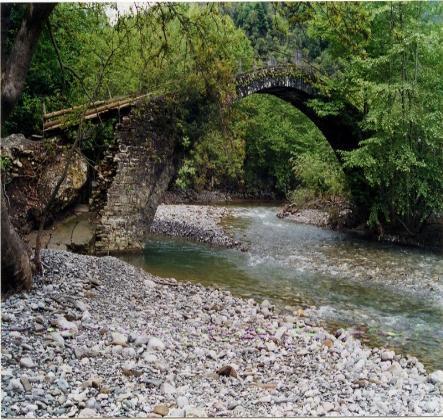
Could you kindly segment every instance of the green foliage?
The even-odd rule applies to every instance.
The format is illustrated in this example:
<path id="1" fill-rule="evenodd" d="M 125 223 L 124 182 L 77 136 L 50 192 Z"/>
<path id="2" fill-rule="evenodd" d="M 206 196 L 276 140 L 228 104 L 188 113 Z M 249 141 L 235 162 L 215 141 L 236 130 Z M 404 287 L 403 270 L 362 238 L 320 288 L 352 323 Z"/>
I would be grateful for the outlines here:
<path id="1" fill-rule="evenodd" d="M 290 194 L 290 201 L 298 205 L 303 202 L 310 201 L 314 199 L 327 199 L 338 196 L 343 197 L 348 196 L 345 175 L 332 150 L 322 152 L 318 151 L 308 151 L 297 156 L 292 159 L 293 170 L 301 186 Z"/>
<path id="2" fill-rule="evenodd" d="M 254 95 L 243 100 L 239 105 L 239 115 L 234 122 L 234 129 L 241 133 L 245 141 L 246 153 L 246 158 L 244 166 L 246 187 L 250 192 L 275 191 L 284 196 L 290 190 L 296 186 L 297 180 L 292 171 L 290 161 L 292 157 L 311 149 L 322 149 L 326 142 L 323 136 L 310 120 L 299 111 L 289 104 L 275 97 L 266 95 Z"/>
<path id="3" fill-rule="evenodd" d="M 0 156 L 0 170 L 3 171 L 7 171 L 10 167 L 12 163 L 11 158 L 8 156 Z"/>
<path id="4" fill-rule="evenodd" d="M 36 50 L 20 102 L 3 127 L 3 135 L 13 132 L 34 133 L 41 129 L 43 103 L 47 112 L 100 99 L 133 93 L 174 94 L 183 108 L 183 149 L 186 155 L 176 183 L 181 188 L 226 188 L 251 192 L 274 191 L 284 195 L 295 189 L 292 197 L 297 200 L 323 195 L 346 194 L 347 187 L 334 155 L 318 130 L 304 115 L 287 104 L 265 95 L 253 95 L 227 111 L 234 92 L 234 76 L 257 65 L 307 59 L 322 71 L 323 78 L 317 87 L 327 100 L 312 100 L 309 105 L 321 116 L 339 115 L 346 103 L 351 103 L 365 116 L 361 127 L 367 134 L 359 149 L 340 155 L 360 209 L 368 209 L 366 217 L 371 227 L 401 227 L 413 234 L 417 232 L 429 216 L 443 212 L 443 51 L 442 2 L 385 3 L 381 2 L 256 3 L 133 5 L 135 13 L 119 16 L 112 23 L 108 17 L 110 5 L 67 3 L 57 5 L 50 19 L 51 32 L 45 27 Z M 103 150 L 112 140 L 112 122 L 96 128 L 88 127 L 88 137 L 83 146 L 90 159 L 98 160 Z M 14 9 L 12 30 L 8 34 L 7 50 L 25 9 L 18 4 Z"/>
<path id="5" fill-rule="evenodd" d="M 211 128 L 207 127 L 199 141 L 192 149 L 179 174 L 176 185 L 182 188 L 208 189 L 219 188 L 229 190 L 243 191 L 252 194 L 270 193 L 274 192 L 283 197 L 301 182 L 292 169 L 292 159 L 310 150 L 328 158 L 324 165 L 327 172 L 329 165 L 337 165 L 335 155 L 318 129 L 309 119 L 291 105 L 270 95 L 253 95 L 237 103 L 231 110 L 225 122 L 228 128 L 226 131 L 220 130 L 217 124 L 213 124 Z"/>
<path id="6" fill-rule="evenodd" d="M 374 4 L 357 4 L 356 16 L 366 16 L 365 20 L 357 19 L 353 26 L 355 32 L 361 34 L 352 40 L 339 30 L 341 21 L 346 27 L 352 23 L 352 19 L 347 17 L 348 8 L 336 11 L 337 21 L 326 34 L 330 43 L 327 55 L 338 59 L 340 68 L 332 86 L 336 93 L 353 102 L 365 112 L 363 127 L 370 135 L 357 150 L 343 153 L 346 168 L 361 171 L 373 192 L 365 204 L 369 209 L 368 223 L 375 227 L 400 227 L 410 234 L 418 232 L 428 216 L 443 211 L 443 87 L 441 81 L 443 54 L 442 5 L 412 2 L 408 3 Z M 326 26 L 320 25 L 320 30 Z"/>
<path id="7" fill-rule="evenodd" d="M 22 95 L 17 106 L 15 108 L 9 118 L 4 124 L 2 132 L 6 135 L 13 133 L 25 133 L 26 136 L 36 132 L 40 132 L 42 125 L 42 102 L 38 97 L 32 96 L 29 92 L 25 91 Z"/>
<path id="8" fill-rule="evenodd" d="M 106 24 L 107 19 L 103 6 L 98 5 L 86 7 L 82 4 L 64 3 L 56 7 L 50 17 L 50 23 L 54 39 L 59 49 L 60 57 L 58 57 L 47 26 L 43 30 L 28 73 L 25 88 L 18 104 L 10 117 L 3 127 L 4 133 L 20 132 L 28 136 L 34 133 L 41 133 L 42 123 L 43 105 L 48 112 L 81 103 L 86 101 L 85 91 L 92 95 L 92 87 L 88 82 L 89 75 L 97 73 L 92 63 L 98 60 L 97 53 L 99 46 L 98 41 L 101 37 L 103 28 Z M 18 27 L 21 7 L 17 5 L 14 10 L 17 17 L 15 23 Z M 74 70 L 81 80 L 77 80 L 67 68 Z M 66 68 L 62 70 L 60 66 L 60 59 Z M 82 66 L 81 62 L 88 62 L 89 66 Z"/>
<path id="9" fill-rule="evenodd" d="M 309 57 L 311 53 L 315 53 L 318 47 L 316 43 L 306 37 L 305 28 L 300 19 L 295 23 L 295 15 L 299 18 L 309 10 L 302 4 L 255 2 L 239 2 L 237 3 L 223 3 L 222 10 L 231 17 L 237 27 L 241 28 L 250 40 L 255 52 L 255 60 L 257 64 L 266 63 L 270 64 L 296 61 L 304 57 Z"/>

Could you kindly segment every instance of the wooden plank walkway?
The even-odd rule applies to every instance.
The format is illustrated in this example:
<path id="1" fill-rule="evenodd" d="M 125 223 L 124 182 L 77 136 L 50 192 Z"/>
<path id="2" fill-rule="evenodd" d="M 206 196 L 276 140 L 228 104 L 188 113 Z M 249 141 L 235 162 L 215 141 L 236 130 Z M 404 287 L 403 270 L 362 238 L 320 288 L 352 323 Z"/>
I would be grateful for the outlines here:
<path id="1" fill-rule="evenodd" d="M 95 102 L 84 111 L 84 120 L 91 120 L 104 117 L 108 114 L 129 108 L 142 99 L 148 96 L 150 94 L 145 94 L 143 95 L 135 96 L 133 95 L 124 97 L 112 98 L 107 101 L 99 101 Z M 43 114 L 43 132 L 44 134 L 65 128 L 71 125 L 76 125 L 75 118 L 78 112 L 77 120 L 79 120 L 82 112 L 83 106 L 77 106 L 49 113 Z"/>

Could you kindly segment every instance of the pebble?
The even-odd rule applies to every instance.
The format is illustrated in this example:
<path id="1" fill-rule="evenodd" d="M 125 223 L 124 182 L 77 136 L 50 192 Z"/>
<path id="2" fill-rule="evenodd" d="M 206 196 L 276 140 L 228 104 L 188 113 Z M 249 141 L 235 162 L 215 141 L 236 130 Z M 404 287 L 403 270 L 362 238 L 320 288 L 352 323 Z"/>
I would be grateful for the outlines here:
<path id="1" fill-rule="evenodd" d="M 30 392 L 32 389 L 32 387 L 31 382 L 30 382 L 28 377 L 24 375 L 22 375 L 20 379 L 21 383 L 23 386 L 23 387 L 26 392 Z"/>
<path id="2" fill-rule="evenodd" d="M 9 383 L 11 389 L 15 391 L 24 392 L 25 390 L 20 380 L 18 379 L 11 379 Z"/>
<path id="3" fill-rule="evenodd" d="M 221 219 L 231 213 L 229 209 L 219 207 L 182 205 L 162 205 L 158 206 L 150 231 L 155 234 L 159 234 L 176 237 L 184 237 L 193 241 L 202 242 L 225 247 L 241 247 L 240 243 L 232 238 L 220 225 Z"/>
<path id="4" fill-rule="evenodd" d="M 61 316 L 59 316 L 56 321 L 56 326 L 63 332 L 61 333 L 76 334 L 78 333 L 78 327 L 74 322 L 68 321 L 65 317 Z"/>
<path id="5" fill-rule="evenodd" d="M 148 335 L 147 335 L 141 334 L 143 335 L 138 335 L 135 337 L 134 344 L 137 346 L 141 346 L 148 343 L 150 338 Z"/>
<path id="6" fill-rule="evenodd" d="M 310 317 L 313 309 L 306 310 L 301 319 L 293 308 L 286 309 L 291 315 L 280 315 L 268 300 L 260 304 L 235 297 L 228 292 L 151 276 L 113 257 L 90 257 L 61 251 L 41 250 L 45 268 L 45 279 L 37 277 L 33 288 L 26 294 L 9 296 L 2 304 L 2 318 L 21 325 L 55 325 L 59 330 L 37 335 L 34 330 L 2 332 L 2 416 L 83 417 L 184 417 L 230 416 L 249 417 L 295 416 L 387 416 L 438 415 L 441 411 L 441 370 L 428 374 L 422 364 L 413 358 L 402 357 L 387 349 L 372 351 L 353 337 L 351 332 L 342 330 L 334 337 L 316 325 Z M 90 285 L 88 278 L 98 279 L 100 283 L 97 296 L 88 298 L 88 306 L 78 305 L 85 285 Z M 231 366 L 237 377 L 215 373 Z M 28 358 L 35 370 L 25 372 L 22 362 Z M 91 316 L 86 324 L 78 322 L 87 310 Z M 38 308 L 45 304 L 46 310 L 29 310 L 31 302 Z"/>
<path id="7" fill-rule="evenodd" d="M 34 413 L 38 408 L 39 407 L 35 404 L 27 404 L 24 408 L 24 412 L 29 413 Z"/>
<path id="8" fill-rule="evenodd" d="M 122 350 L 122 356 L 125 358 L 131 359 L 136 357 L 136 351 L 131 347 L 127 347 Z"/>
<path id="9" fill-rule="evenodd" d="M 207 413 L 205 409 L 200 407 L 187 406 L 184 410 L 185 412 L 185 417 L 208 417 Z"/>
<path id="10" fill-rule="evenodd" d="M 325 402 L 324 404 L 323 402 L 322 408 L 325 413 L 327 413 L 333 410 L 334 408 L 334 404 L 329 402 Z"/>
<path id="11" fill-rule="evenodd" d="M 161 387 L 161 392 L 166 395 L 169 396 L 175 395 L 177 391 L 176 390 L 175 386 L 171 384 L 168 382 L 164 382 Z"/>
<path id="12" fill-rule="evenodd" d="M 394 359 L 395 353 L 392 351 L 385 351 L 381 353 L 381 360 L 384 361 L 389 361 Z"/>
<path id="13" fill-rule="evenodd" d="M 148 348 L 147 346 L 148 351 L 161 351 L 165 349 L 165 344 L 158 338 L 154 337 L 150 337 L 148 344 Z"/>
<path id="14" fill-rule="evenodd" d="M 430 381 L 434 384 L 443 384 L 443 371 L 441 370 L 437 370 L 430 374 L 429 377 Z"/>
<path id="15" fill-rule="evenodd" d="M 51 331 L 50 336 L 54 343 L 61 347 L 64 347 L 65 345 L 65 341 L 61 334 L 57 332 L 52 332 Z"/>
<path id="16" fill-rule="evenodd" d="M 169 412 L 167 416 L 169 417 L 180 418 L 184 418 L 185 416 L 185 412 L 183 409 L 179 408 L 174 408 Z"/>
<path id="17" fill-rule="evenodd" d="M 156 355 L 150 352 L 147 351 L 143 353 L 143 359 L 148 363 L 153 363 L 157 361 L 158 359 Z"/>
<path id="18" fill-rule="evenodd" d="M 56 381 L 56 383 L 57 387 L 65 394 L 69 392 L 69 388 L 70 388 L 68 383 L 65 379 L 61 378 Z"/>
<path id="19" fill-rule="evenodd" d="M 124 346 L 127 344 L 128 340 L 128 336 L 120 333 L 118 332 L 112 332 L 111 335 L 112 340 L 112 344 L 117 345 Z"/>
<path id="20" fill-rule="evenodd" d="M 95 409 L 87 408 L 85 408 L 81 410 L 78 415 L 79 418 L 85 418 L 98 417 L 98 414 Z"/>
<path id="21" fill-rule="evenodd" d="M 153 411 L 154 413 L 159 415 L 161 416 L 165 416 L 169 413 L 169 409 L 166 405 L 162 404 L 159 404 L 154 406 Z"/>
<path id="22" fill-rule="evenodd" d="M 35 365 L 32 359 L 28 357 L 24 357 L 26 358 L 21 358 L 19 363 L 22 368 L 31 368 L 35 367 Z"/>
<path id="23" fill-rule="evenodd" d="M 189 401 L 187 397 L 183 396 L 178 396 L 176 400 L 176 403 L 179 408 L 184 408 L 184 407 L 189 405 Z"/>

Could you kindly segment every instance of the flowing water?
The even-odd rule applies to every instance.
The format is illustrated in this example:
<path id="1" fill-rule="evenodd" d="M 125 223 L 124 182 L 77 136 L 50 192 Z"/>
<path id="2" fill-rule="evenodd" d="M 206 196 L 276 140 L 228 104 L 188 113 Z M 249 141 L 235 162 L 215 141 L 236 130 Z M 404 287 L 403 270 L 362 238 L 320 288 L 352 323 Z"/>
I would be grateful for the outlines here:
<path id="1" fill-rule="evenodd" d="M 361 339 L 373 346 L 385 346 L 404 353 L 417 356 L 430 370 L 443 368 L 443 260 L 441 256 L 425 251 L 367 242 L 339 233 L 309 225 L 303 225 L 276 218 L 277 207 L 255 206 L 233 206 L 234 215 L 224 221 L 225 227 L 238 239 L 248 246 L 248 251 L 244 252 L 236 249 L 221 249 L 175 239 L 153 237 L 148 240 L 143 254 L 122 257 L 127 261 L 157 275 L 196 282 L 209 286 L 224 288 L 239 296 L 272 300 L 276 306 L 317 306 L 319 319 L 327 328 L 333 330 L 339 327 L 353 328 L 359 332 Z"/>

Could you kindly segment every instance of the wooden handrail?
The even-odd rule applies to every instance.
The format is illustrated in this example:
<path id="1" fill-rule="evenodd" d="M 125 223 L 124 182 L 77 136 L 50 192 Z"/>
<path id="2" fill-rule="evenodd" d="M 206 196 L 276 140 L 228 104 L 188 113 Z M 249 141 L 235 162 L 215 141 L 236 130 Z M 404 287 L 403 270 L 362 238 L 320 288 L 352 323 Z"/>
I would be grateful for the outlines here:
<path id="1" fill-rule="evenodd" d="M 74 111 L 81 108 L 82 106 L 83 105 L 78 105 L 73 107 L 72 107 L 44 114 L 44 119 L 48 119 Z M 97 106 L 105 103 L 107 101 L 101 100 L 91 104 L 91 106 Z"/>
<path id="2" fill-rule="evenodd" d="M 145 94 L 137 96 L 132 96 L 113 98 L 107 101 L 98 101 L 93 103 L 85 112 L 84 117 L 87 120 L 97 117 L 101 114 L 114 110 L 125 108 L 138 101 L 148 96 L 150 94 Z M 68 116 L 77 110 L 82 109 L 81 105 L 53 112 L 43 115 L 43 130 L 44 132 L 61 128 L 67 123 L 67 119 L 62 116 Z M 59 117 L 60 118 L 52 119 L 55 117 Z"/>

